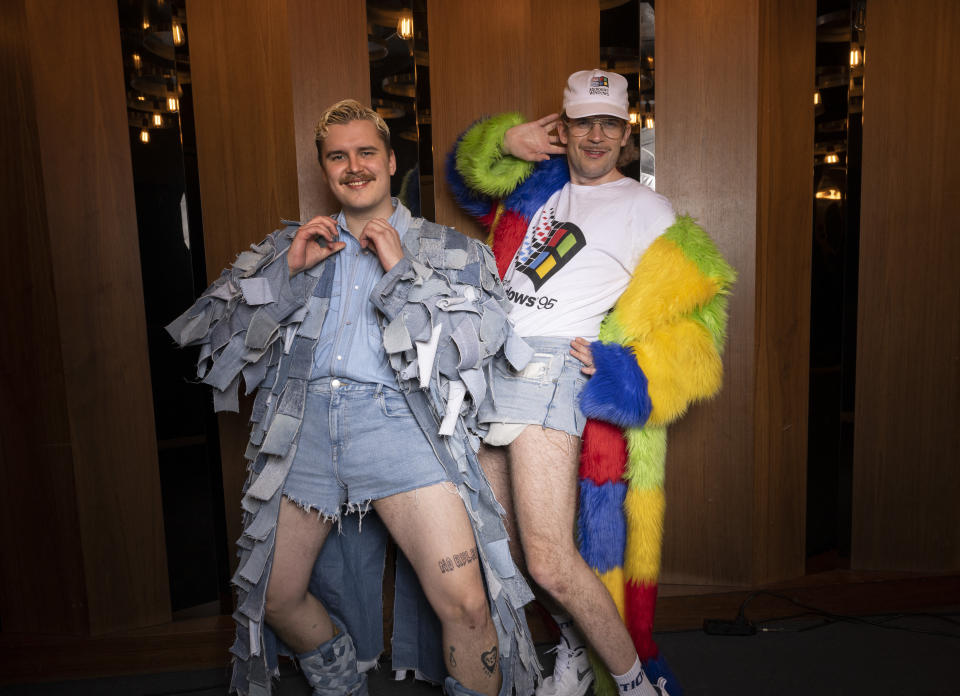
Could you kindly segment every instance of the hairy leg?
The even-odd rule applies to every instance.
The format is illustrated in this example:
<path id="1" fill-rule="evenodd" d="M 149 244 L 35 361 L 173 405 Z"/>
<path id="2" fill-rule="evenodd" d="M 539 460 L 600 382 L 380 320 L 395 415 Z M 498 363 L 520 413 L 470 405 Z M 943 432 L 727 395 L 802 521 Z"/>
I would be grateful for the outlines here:
<path id="1" fill-rule="evenodd" d="M 579 439 L 562 432 L 529 425 L 510 446 L 510 465 L 516 515 L 528 570 L 532 579 L 552 596 L 573 618 L 577 626 L 613 674 L 623 674 L 632 667 L 637 656 L 633 643 L 610 595 L 598 577 L 582 558 L 574 542 L 574 523 L 576 510 Z"/>
<path id="2" fill-rule="evenodd" d="M 441 483 L 375 501 L 374 506 L 400 548 L 406 555 L 416 572 L 427 597 L 442 623 L 444 655 L 449 673 L 464 686 L 489 696 L 496 696 L 500 686 L 499 652 L 496 632 L 491 618 L 473 531 L 463 504 L 452 483 Z"/>
<path id="3" fill-rule="evenodd" d="M 305 511 L 284 496 L 281 502 L 277 530 L 273 565 L 266 594 L 266 621 L 286 644 L 297 653 L 307 653 L 334 636 L 334 629 L 329 615 L 322 605 L 307 589 L 314 563 L 332 526 L 332 522 L 319 520 L 316 512 Z"/>

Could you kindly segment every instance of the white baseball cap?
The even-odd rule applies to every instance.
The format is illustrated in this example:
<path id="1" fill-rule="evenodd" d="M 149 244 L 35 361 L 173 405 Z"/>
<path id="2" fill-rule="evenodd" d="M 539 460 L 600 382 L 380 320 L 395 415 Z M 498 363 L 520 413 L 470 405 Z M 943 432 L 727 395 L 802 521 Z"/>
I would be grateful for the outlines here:
<path id="1" fill-rule="evenodd" d="M 627 86 L 627 80 L 621 75 L 596 69 L 575 72 L 568 78 L 563 97 L 563 110 L 569 118 L 579 118 L 598 115 L 610 115 L 629 122 Z"/>

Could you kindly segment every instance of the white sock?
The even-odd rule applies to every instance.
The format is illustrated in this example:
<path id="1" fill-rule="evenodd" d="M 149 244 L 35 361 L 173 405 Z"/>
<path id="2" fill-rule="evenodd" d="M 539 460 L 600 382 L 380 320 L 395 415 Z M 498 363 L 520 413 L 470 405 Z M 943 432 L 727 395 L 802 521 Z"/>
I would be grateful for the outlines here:
<path id="1" fill-rule="evenodd" d="M 574 650 L 585 645 L 585 641 L 581 633 L 577 630 L 571 617 L 567 615 L 557 615 L 551 614 L 557 625 L 561 634 L 561 639 L 570 650 Z"/>
<path id="2" fill-rule="evenodd" d="M 643 671 L 639 658 L 637 658 L 632 668 L 626 673 L 622 675 L 611 675 L 618 686 L 619 693 L 623 696 L 658 696 L 657 692 L 650 683 Z"/>

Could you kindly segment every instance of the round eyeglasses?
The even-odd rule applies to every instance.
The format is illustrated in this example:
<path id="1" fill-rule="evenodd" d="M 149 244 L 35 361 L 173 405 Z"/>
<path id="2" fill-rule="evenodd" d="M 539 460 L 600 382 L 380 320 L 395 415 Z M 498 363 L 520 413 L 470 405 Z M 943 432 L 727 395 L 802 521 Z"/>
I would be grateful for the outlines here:
<path id="1" fill-rule="evenodd" d="M 600 126 L 601 133 L 607 138 L 614 139 L 618 139 L 623 135 L 626 124 L 623 120 L 612 117 L 586 117 L 581 118 L 565 120 L 568 129 L 571 134 L 577 137 L 585 136 L 591 132 L 595 124 Z"/>

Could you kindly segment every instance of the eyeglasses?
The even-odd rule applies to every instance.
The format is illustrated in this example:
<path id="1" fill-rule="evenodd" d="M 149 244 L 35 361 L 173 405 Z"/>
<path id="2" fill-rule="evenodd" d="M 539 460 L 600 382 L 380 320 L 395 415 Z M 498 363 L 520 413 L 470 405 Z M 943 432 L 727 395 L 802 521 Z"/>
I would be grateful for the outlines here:
<path id="1" fill-rule="evenodd" d="M 602 133 L 606 138 L 617 139 L 623 135 L 626 124 L 623 120 L 611 117 L 587 117 L 570 120 L 564 119 L 570 133 L 577 137 L 585 136 L 591 132 L 595 124 L 599 125 Z"/>

